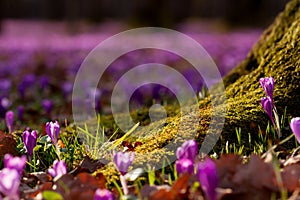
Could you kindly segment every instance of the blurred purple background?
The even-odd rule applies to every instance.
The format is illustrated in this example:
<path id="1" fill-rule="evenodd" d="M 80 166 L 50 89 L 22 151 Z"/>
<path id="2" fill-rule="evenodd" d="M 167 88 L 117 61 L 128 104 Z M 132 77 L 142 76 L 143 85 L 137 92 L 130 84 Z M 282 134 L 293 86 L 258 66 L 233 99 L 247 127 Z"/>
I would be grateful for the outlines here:
<path id="1" fill-rule="evenodd" d="M 252 46 L 258 39 L 264 28 L 273 20 L 275 15 L 283 8 L 287 0 L 272 1 L 268 0 L 227 0 L 219 1 L 215 0 L 159 1 L 140 1 L 92 0 L 88 1 L 68 0 L 61 1 L 55 0 L 47 0 L 43 1 L 35 0 L 19 1 L 0 0 L 1 16 L 0 49 L 0 117 L 4 117 L 6 110 L 12 110 L 19 115 L 19 120 L 31 122 L 49 119 L 70 119 L 71 113 L 71 97 L 73 82 L 77 71 L 86 55 L 97 45 L 105 39 L 120 32 L 131 28 L 152 25 L 172 28 L 188 35 L 197 41 L 205 48 L 215 61 L 222 75 L 227 73 L 245 58 Z M 84 89 L 86 93 L 86 105 L 96 98 L 96 110 L 101 113 L 109 113 L 110 97 L 113 87 L 122 74 L 138 64 L 149 62 L 149 57 L 159 63 L 166 64 L 180 70 L 198 93 L 203 86 L 201 77 L 190 70 L 187 63 L 177 56 L 170 53 L 152 50 L 142 51 L 133 52 L 123 56 L 116 60 L 108 69 L 102 83 L 96 91 L 92 90 L 87 83 Z M 151 85 L 147 87 L 144 86 L 134 93 L 132 100 L 133 105 L 150 106 L 154 103 L 163 103 L 175 98 L 167 89 L 157 85 Z M 115 44 L 117 47 L 124 44 Z"/>

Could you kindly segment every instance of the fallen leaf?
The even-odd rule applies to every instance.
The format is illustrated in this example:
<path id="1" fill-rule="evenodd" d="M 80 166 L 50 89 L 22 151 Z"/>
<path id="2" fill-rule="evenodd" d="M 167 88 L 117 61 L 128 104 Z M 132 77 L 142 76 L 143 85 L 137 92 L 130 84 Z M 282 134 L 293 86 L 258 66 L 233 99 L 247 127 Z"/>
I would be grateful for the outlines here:
<path id="1" fill-rule="evenodd" d="M 299 191 L 300 187 L 300 164 L 293 164 L 295 165 L 290 165 L 286 167 L 283 168 L 281 172 L 282 181 L 285 188 L 288 189 L 289 192 L 292 192 L 296 190 L 297 188 Z"/>
<path id="2" fill-rule="evenodd" d="M 92 173 L 96 171 L 98 169 L 106 165 L 109 161 L 108 161 L 104 159 L 100 159 L 95 161 L 91 160 L 88 156 L 86 156 L 75 169 L 69 173 L 75 176 L 80 173 L 85 172 Z"/>
<path id="3" fill-rule="evenodd" d="M 16 147 L 15 149 L 17 143 L 16 142 L 11 134 L 7 134 L 0 130 L 0 159 L 2 160 L 5 154 L 12 154 L 13 156 L 17 156 L 18 154 L 17 149 L 16 151 Z"/>

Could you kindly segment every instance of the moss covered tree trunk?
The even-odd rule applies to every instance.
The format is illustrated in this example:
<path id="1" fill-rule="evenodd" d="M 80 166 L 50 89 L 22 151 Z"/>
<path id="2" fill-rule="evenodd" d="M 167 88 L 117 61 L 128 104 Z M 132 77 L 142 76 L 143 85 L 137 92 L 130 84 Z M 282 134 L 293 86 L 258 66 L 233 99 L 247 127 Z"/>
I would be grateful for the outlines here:
<path id="1" fill-rule="evenodd" d="M 226 76 L 223 79 L 226 88 L 227 108 L 227 112 L 224 127 L 222 133 L 223 141 L 235 142 L 235 128 L 242 127 L 242 137 L 246 140 L 250 132 L 254 138 L 258 133 L 258 126 L 265 127 L 269 120 L 262 108 L 260 103 L 260 99 L 265 96 L 264 92 L 259 83 L 259 78 L 272 76 L 275 80 L 275 84 L 274 99 L 279 115 L 283 115 L 285 108 L 287 112 L 287 116 L 300 116 L 300 0 L 294 0 L 287 4 L 283 12 L 276 18 L 274 22 L 262 35 L 259 40 L 249 53 L 246 59 Z M 166 144 L 171 136 L 176 134 L 177 129 L 173 127 L 178 126 L 181 117 L 190 117 L 188 116 L 179 116 L 170 119 L 168 125 L 161 130 L 148 130 L 157 133 L 142 147 L 142 151 L 151 150 L 158 148 Z M 200 123 L 197 129 L 197 139 L 200 143 L 205 135 L 209 124 L 218 122 L 210 122 L 210 109 L 209 98 L 199 102 L 199 106 L 201 110 Z M 217 112 L 224 112 L 225 105 L 221 105 L 216 108 Z M 194 131 L 195 127 L 186 127 L 186 133 Z M 218 90 L 219 85 L 215 85 L 215 90 Z M 210 98 L 218 98 L 218 94 L 216 96 Z"/>
<path id="2" fill-rule="evenodd" d="M 259 83 L 259 78 L 272 76 L 275 80 L 275 84 L 274 99 L 279 115 L 282 116 L 286 107 L 287 116 L 293 117 L 300 116 L 300 0 L 293 0 L 287 4 L 284 11 L 278 15 L 274 22 L 262 35 L 259 40 L 249 53 L 246 59 L 227 75 L 223 80 L 226 88 L 227 108 L 226 118 L 222 134 L 222 146 L 228 139 L 231 143 L 236 141 L 235 128 L 241 127 L 243 140 L 247 141 L 249 132 L 254 140 L 258 133 L 258 126 L 264 128 L 269 121 L 268 117 L 264 112 L 260 103 L 260 99 L 265 96 L 264 92 Z M 190 117 L 196 113 L 190 113 L 186 116 L 180 116 L 170 117 L 167 119 L 168 123 L 161 121 L 156 122 L 136 133 L 136 135 L 142 135 L 147 134 L 143 145 L 135 149 L 138 154 L 147 152 L 146 157 L 137 158 L 137 162 L 150 162 L 151 158 L 155 160 L 160 159 L 159 155 L 165 153 L 160 149 L 169 142 L 177 133 L 177 128 L 180 122 L 181 117 Z M 217 124 L 217 121 L 210 121 L 211 106 L 209 98 L 199 101 L 199 107 L 201 115 L 198 127 L 185 127 L 184 133 L 179 133 L 184 136 L 197 131 L 196 139 L 200 145 L 208 129 L 209 124 L 213 123 Z M 221 105 L 216 108 L 217 112 L 225 112 L 226 105 Z M 218 90 L 221 85 L 216 85 L 214 89 Z M 219 98 L 217 95 L 210 98 Z"/>

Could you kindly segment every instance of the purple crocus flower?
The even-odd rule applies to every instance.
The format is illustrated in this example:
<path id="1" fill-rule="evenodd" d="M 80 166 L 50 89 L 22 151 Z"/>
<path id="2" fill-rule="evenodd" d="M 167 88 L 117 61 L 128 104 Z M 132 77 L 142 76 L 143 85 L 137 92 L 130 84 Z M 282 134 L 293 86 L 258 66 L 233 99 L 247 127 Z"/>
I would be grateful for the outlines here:
<path id="1" fill-rule="evenodd" d="M 272 77 L 267 77 L 263 78 L 260 78 L 260 83 L 266 94 L 268 96 L 272 99 L 273 99 L 274 83 L 274 78 Z"/>
<path id="2" fill-rule="evenodd" d="M 40 84 L 42 89 L 44 89 L 48 87 L 49 85 L 49 78 L 46 76 L 41 76 L 40 79 Z"/>
<path id="3" fill-rule="evenodd" d="M 10 92 L 11 86 L 12 85 L 10 80 L 6 79 L 2 79 L 4 80 L 0 80 L 0 96 L 2 97 L 6 97 L 8 96 Z"/>
<path id="4" fill-rule="evenodd" d="M 184 159 L 177 160 L 175 164 L 176 166 L 177 173 L 180 175 L 184 173 L 186 173 L 193 174 L 194 172 L 194 167 L 193 162 L 192 160 L 183 158 Z"/>
<path id="5" fill-rule="evenodd" d="M 62 84 L 62 89 L 64 98 L 66 98 L 70 95 L 68 94 L 71 94 L 73 88 L 73 84 L 69 83 L 70 82 L 66 82 Z"/>
<path id="6" fill-rule="evenodd" d="M 25 110 L 24 106 L 21 105 L 17 107 L 17 114 L 18 120 L 22 121 L 23 120 L 24 110 Z"/>
<path id="7" fill-rule="evenodd" d="M 23 133 L 22 140 L 23 138 L 23 142 L 25 146 L 27 153 L 31 158 L 33 154 L 33 150 L 36 145 L 37 137 L 37 133 L 34 129 L 33 131 L 25 130 Z"/>
<path id="8" fill-rule="evenodd" d="M 14 157 L 10 154 L 5 154 L 4 159 L 4 167 L 6 168 L 15 169 L 17 170 L 19 174 L 21 174 L 25 168 L 26 164 L 26 156 L 23 155 L 22 157 Z"/>
<path id="9" fill-rule="evenodd" d="M 294 134 L 299 144 L 300 142 L 300 117 L 295 117 L 294 119 L 293 117 L 290 123 L 290 126 L 292 130 L 292 131 Z"/>
<path id="10" fill-rule="evenodd" d="M 273 105 L 271 97 L 267 96 L 269 97 L 263 97 L 261 100 L 261 104 L 264 110 L 268 115 L 274 125 L 274 120 L 272 115 Z"/>
<path id="11" fill-rule="evenodd" d="M 6 124 L 10 133 L 12 133 L 14 128 L 13 126 L 14 120 L 14 115 L 13 111 L 7 111 L 5 117 Z"/>
<path id="12" fill-rule="evenodd" d="M 6 168 L 5 168 L 1 170 L 0 175 L 0 192 L 2 192 L 7 198 L 8 199 L 12 200 L 17 199 L 19 199 L 19 191 L 18 191 L 20 183 L 20 175 L 16 169 Z"/>
<path id="13" fill-rule="evenodd" d="M 207 200 L 216 200 L 216 189 L 218 185 L 218 183 L 217 170 L 214 162 L 209 158 L 207 158 L 204 162 L 200 163 L 199 162 L 198 169 L 198 174 L 197 172 L 198 179 L 201 185 L 201 187 L 205 194 Z"/>
<path id="14" fill-rule="evenodd" d="M 56 145 L 58 141 L 58 137 L 60 132 L 60 126 L 58 122 L 56 121 L 54 122 L 47 122 L 46 125 L 46 132 L 49 137 L 50 137 L 53 144 Z"/>
<path id="15" fill-rule="evenodd" d="M 95 192 L 94 196 L 94 200 L 113 200 L 114 198 L 113 194 L 108 190 L 106 189 L 97 189 Z"/>
<path id="16" fill-rule="evenodd" d="M 45 100 L 42 100 L 42 106 L 43 108 L 47 114 L 50 114 L 53 108 L 53 101 L 47 99 L 43 99 Z"/>
<path id="17" fill-rule="evenodd" d="M 33 74 L 28 74 L 30 75 L 26 75 L 18 86 L 18 90 L 21 97 L 22 98 L 26 97 L 25 96 L 25 95 L 27 88 L 29 88 L 34 84 L 36 80 L 36 76 Z"/>
<path id="18" fill-rule="evenodd" d="M 129 167 L 133 162 L 135 155 L 133 151 L 133 153 L 129 152 L 118 152 L 114 154 L 114 163 L 115 163 L 117 168 L 122 175 L 124 176 L 127 172 Z"/>
<path id="19" fill-rule="evenodd" d="M 195 140 L 187 140 L 177 149 L 176 154 L 177 158 L 180 159 L 184 158 L 189 159 L 193 161 L 197 155 L 198 153 L 198 146 Z"/>
<path id="20" fill-rule="evenodd" d="M 48 173 L 53 177 L 57 179 L 62 176 L 62 175 L 67 174 L 67 169 L 65 161 L 61 160 L 60 161 L 56 160 L 55 160 L 53 164 L 53 168 L 48 169 Z"/>

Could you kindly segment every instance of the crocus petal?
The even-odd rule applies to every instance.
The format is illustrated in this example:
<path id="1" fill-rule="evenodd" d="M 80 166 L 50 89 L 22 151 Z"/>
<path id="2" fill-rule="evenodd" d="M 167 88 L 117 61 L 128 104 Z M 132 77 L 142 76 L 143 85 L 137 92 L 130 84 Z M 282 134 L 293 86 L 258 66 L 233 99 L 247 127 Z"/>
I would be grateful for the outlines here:
<path id="1" fill-rule="evenodd" d="M 176 152 L 176 155 L 178 159 L 186 158 L 187 159 L 194 160 L 198 153 L 198 146 L 195 140 L 188 140 L 184 142 L 181 147 L 178 148 Z"/>
<path id="2" fill-rule="evenodd" d="M 261 100 L 261 104 L 264 110 L 268 115 L 272 121 L 273 123 L 273 118 L 272 114 L 273 106 L 272 99 L 269 97 L 263 97 Z"/>
<path id="3" fill-rule="evenodd" d="M 272 99 L 273 99 L 274 83 L 274 78 L 272 77 L 264 77 L 266 78 L 261 78 L 260 81 L 260 83 L 266 94 L 268 96 Z"/>
<path id="4" fill-rule="evenodd" d="M 179 159 L 181 160 L 177 160 L 175 164 L 176 166 L 176 170 L 179 175 L 185 173 L 193 174 L 194 172 L 194 168 L 193 161 L 192 161 L 189 159 Z"/>
<path id="5" fill-rule="evenodd" d="M 18 191 L 20 183 L 20 176 L 17 170 L 16 169 L 4 168 L 0 173 L 0 191 L 8 197 L 8 199 L 13 199 L 17 197 L 18 197 Z"/>
<path id="6" fill-rule="evenodd" d="M 10 154 L 5 154 L 4 159 L 4 166 L 5 168 L 16 169 L 19 173 L 20 174 L 22 173 L 25 168 L 26 164 L 26 157 L 24 155 L 21 157 L 14 157 Z"/>
<path id="7" fill-rule="evenodd" d="M 114 163 L 115 163 L 117 168 L 122 175 L 125 175 L 127 173 L 129 166 L 131 166 L 133 162 L 135 155 L 134 153 L 128 152 L 118 152 L 114 154 Z"/>
<path id="8" fill-rule="evenodd" d="M 94 196 L 94 200 L 113 200 L 114 198 L 113 194 L 109 191 L 106 189 L 97 189 L 95 192 Z"/>
<path id="9" fill-rule="evenodd" d="M 214 162 L 209 158 L 206 159 L 206 160 L 198 165 L 198 179 L 201 185 L 202 189 L 205 193 L 206 198 L 209 200 L 216 200 L 216 189 L 218 185 L 218 180 L 216 167 Z"/>
<path id="10" fill-rule="evenodd" d="M 65 161 L 61 160 L 60 161 L 56 160 L 55 160 L 53 164 L 53 168 L 48 169 L 48 173 L 53 177 L 57 179 L 62 176 L 62 175 L 67 174 L 67 167 Z"/>
<path id="11" fill-rule="evenodd" d="M 293 117 L 290 123 L 290 125 L 291 129 L 295 136 L 299 144 L 300 142 L 300 117 L 295 117 L 294 119 Z"/>
<path id="12" fill-rule="evenodd" d="M 60 126 L 58 122 L 56 121 L 54 122 L 47 122 L 46 125 L 46 131 L 47 135 L 51 138 L 52 143 L 55 145 L 57 144 L 60 131 Z"/>
<path id="13" fill-rule="evenodd" d="M 37 132 L 34 130 L 30 132 L 31 131 L 27 130 L 23 132 L 23 137 L 22 135 L 23 142 L 25 146 L 27 152 L 30 157 L 32 157 L 34 148 L 36 144 L 37 138 Z"/>

